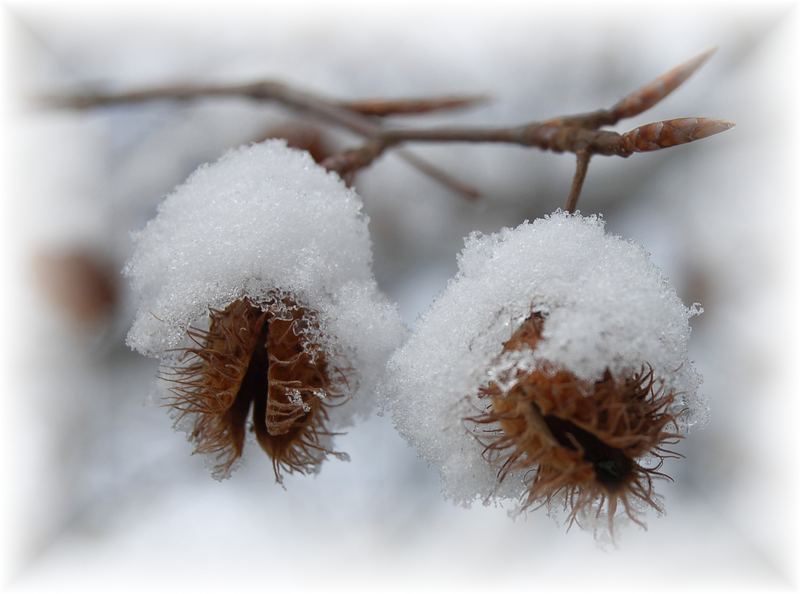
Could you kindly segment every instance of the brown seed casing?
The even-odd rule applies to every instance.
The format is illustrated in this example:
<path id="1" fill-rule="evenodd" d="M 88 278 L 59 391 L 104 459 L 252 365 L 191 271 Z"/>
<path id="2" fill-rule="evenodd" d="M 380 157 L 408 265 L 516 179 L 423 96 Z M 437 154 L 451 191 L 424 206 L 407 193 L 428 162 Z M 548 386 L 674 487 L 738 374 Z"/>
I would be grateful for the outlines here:
<path id="1" fill-rule="evenodd" d="M 598 382 L 582 381 L 569 371 L 540 368 L 530 372 L 519 372 L 514 386 L 505 393 L 494 381 L 480 389 L 479 397 L 488 403 L 483 414 L 467 419 L 472 425 L 472 432 L 485 447 L 484 455 L 490 463 L 498 465 L 498 481 L 504 481 L 511 472 L 523 472 L 529 493 L 523 504 L 524 508 L 548 504 L 563 495 L 571 525 L 582 511 L 592 510 L 597 517 L 606 510 L 610 530 L 617 509 L 620 503 L 631 520 L 643 525 L 633 504 L 635 499 L 660 511 L 653 488 L 653 478 L 667 476 L 658 471 L 665 458 L 678 455 L 662 446 L 675 443 L 681 436 L 667 427 L 676 427 L 676 417 L 667 410 L 675 395 L 656 389 L 652 371 L 643 371 L 625 378 L 615 378 L 608 370 Z M 541 336 L 545 320 L 539 313 L 533 313 L 503 346 L 503 353 L 527 348 L 534 349 Z M 648 454 L 658 461 L 654 467 L 643 466 L 637 460 Z"/>
<path id="2" fill-rule="evenodd" d="M 195 445 L 195 452 L 214 455 L 216 462 L 213 475 L 219 478 L 228 476 L 234 463 L 241 457 L 244 447 L 248 416 L 252 413 L 252 429 L 260 446 L 271 457 L 276 480 L 282 482 L 282 472 L 312 473 L 329 454 L 340 455 L 323 444 L 324 438 L 333 435 L 326 428 L 329 407 L 342 403 L 343 395 L 333 387 L 327 361 L 319 346 L 304 341 L 303 325 L 315 323 L 313 314 L 285 298 L 282 308 L 288 315 L 265 311 L 247 299 L 239 299 L 222 310 L 211 310 L 208 330 L 191 329 L 188 334 L 196 345 L 182 350 L 180 365 L 166 369 L 162 374 L 163 379 L 173 384 L 168 405 L 177 412 L 176 424 L 189 417 L 193 423 L 189 438 Z"/>

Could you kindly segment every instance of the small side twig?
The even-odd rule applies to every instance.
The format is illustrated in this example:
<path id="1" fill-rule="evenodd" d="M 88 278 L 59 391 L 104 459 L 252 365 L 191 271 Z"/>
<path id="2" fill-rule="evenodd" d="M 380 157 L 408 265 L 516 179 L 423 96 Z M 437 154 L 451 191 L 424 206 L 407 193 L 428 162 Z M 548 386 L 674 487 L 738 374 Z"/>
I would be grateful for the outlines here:
<path id="1" fill-rule="evenodd" d="M 431 164 L 430 162 L 420 158 L 413 152 L 403 149 L 397 150 L 397 155 L 418 170 L 465 199 L 471 201 L 477 201 L 481 196 L 480 192 L 476 189 L 443 170 Z"/>
<path id="2" fill-rule="evenodd" d="M 436 111 L 449 110 L 471 107 L 488 101 L 490 97 L 483 95 L 463 96 L 399 99 L 371 99 L 339 102 L 340 106 L 349 110 L 354 111 L 366 116 L 384 117 L 394 115 L 401 115 L 424 114 Z"/>
<path id="3" fill-rule="evenodd" d="M 591 152 L 583 150 L 576 153 L 577 160 L 576 169 L 569 194 L 566 203 L 565 209 L 567 212 L 574 213 L 577 207 L 577 204 L 583 185 L 588 169 L 589 162 L 591 158 Z"/>

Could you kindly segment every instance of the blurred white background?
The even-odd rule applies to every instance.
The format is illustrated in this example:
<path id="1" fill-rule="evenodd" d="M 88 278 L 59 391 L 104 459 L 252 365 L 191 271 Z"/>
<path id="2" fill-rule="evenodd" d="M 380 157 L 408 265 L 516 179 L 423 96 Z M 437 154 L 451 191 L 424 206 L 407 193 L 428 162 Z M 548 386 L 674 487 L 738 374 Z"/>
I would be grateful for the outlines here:
<path id="1" fill-rule="evenodd" d="M 502 2 L 476 7 L 457 3 L 321 4 L 292 8 L 272 4 L 68 5 L 10 2 L 5 7 L 4 247 L 3 428 L 5 447 L 3 579 L 14 592 L 50 591 L 389 590 L 531 591 L 564 590 L 790 590 L 797 586 L 796 551 L 796 365 L 796 89 L 797 9 L 789 4 L 559 4 L 546 7 Z M 734 120 L 736 129 L 703 142 L 627 159 L 594 158 L 579 207 L 583 213 L 603 212 L 610 230 L 641 242 L 672 279 L 685 303 L 702 302 L 706 313 L 694 321 L 692 350 L 711 404 L 711 422 L 679 446 L 686 459 L 667 465 L 676 483 L 659 485 L 668 515 L 648 518 L 649 530 L 625 529 L 615 547 L 602 547 L 578 528 L 567 533 L 541 511 L 512 521 L 503 508 L 455 508 L 440 497 L 438 478 L 394 432 L 388 419 L 377 417 L 354 428 L 339 442 L 352 462 L 327 461 L 319 477 L 289 477 L 285 491 L 275 484 L 269 461 L 253 452 L 232 479 L 218 484 L 158 404 L 147 402 L 156 366 L 123 345 L 132 306 L 119 273 L 131 248 L 130 235 L 153 215 L 158 201 L 198 165 L 299 118 L 280 107 L 233 99 L 113 107 L 81 112 L 42 110 L 30 98 L 57 92 L 123 89 L 169 82 L 277 79 L 342 99 L 488 92 L 494 101 L 471 110 L 403 119 L 408 122 L 511 124 L 604 107 L 677 64 L 716 44 L 720 50 L 695 76 L 657 107 L 618 129 L 670 117 L 705 116 Z M 571 181 L 573 157 L 491 145 L 415 146 L 415 150 L 482 191 L 482 200 L 469 204 L 389 155 L 356 179 L 372 223 L 376 276 L 410 326 L 452 276 L 463 237 L 472 230 L 492 232 L 550 212 L 562 205 Z M 331 144 L 353 145 L 354 137 L 322 127 Z M 85 291 L 67 300 L 75 283 Z"/>

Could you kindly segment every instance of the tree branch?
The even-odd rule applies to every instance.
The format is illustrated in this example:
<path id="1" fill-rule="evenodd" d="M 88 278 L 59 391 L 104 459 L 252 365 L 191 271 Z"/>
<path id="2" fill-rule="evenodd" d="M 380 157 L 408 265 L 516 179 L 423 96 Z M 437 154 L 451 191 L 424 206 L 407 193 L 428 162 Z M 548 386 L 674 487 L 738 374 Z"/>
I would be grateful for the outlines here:
<path id="1" fill-rule="evenodd" d="M 576 173 L 567 202 L 567 211 L 575 209 L 591 155 L 627 157 L 634 153 L 652 151 L 698 140 L 732 128 L 733 122 L 704 118 L 678 118 L 640 126 L 622 134 L 600 128 L 640 114 L 654 106 L 676 89 L 716 51 L 711 49 L 678 66 L 621 99 L 611 108 L 508 127 L 390 128 L 376 117 L 396 114 L 425 113 L 435 110 L 470 106 L 486 98 L 482 96 L 462 96 L 431 98 L 349 101 L 332 100 L 273 81 L 265 81 L 234 85 L 173 85 L 112 94 L 95 93 L 51 98 L 49 102 L 57 106 L 84 109 L 101 106 L 169 99 L 183 101 L 204 97 L 234 96 L 263 101 L 274 101 L 292 109 L 345 129 L 366 139 L 363 145 L 329 157 L 321 164 L 350 180 L 357 171 L 370 165 L 387 150 L 411 142 L 457 142 L 504 143 L 556 152 L 572 152 L 578 156 Z M 466 197 L 474 199 L 478 193 L 431 164 L 407 151 L 398 151 L 398 155 L 422 172 Z"/>
<path id="2" fill-rule="evenodd" d="M 260 101 L 274 101 L 298 112 L 306 114 L 364 137 L 369 137 L 380 131 L 380 124 L 363 114 L 365 112 L 376 115 L 423 113 L 436 110 L 464 107 L 486 101 L 485 95 L 403 100 L 369 100 L 354 102 L 329 100 L 311 93 L 295 89 L 279 82 L 266 80 L 251 83 L 234 85 L 215 85 L 181 84 L 115 93 L 90 93 L 45 97 L 43 101 L 45 105 L 64 108 L 84 109 L 127 104 L 135 104 L 160 100 L 187 101 L 213 97 L 237 97 Z M 422 173 L 467 199 L 472 200 L 479 196 L 479 192 L 466 184 L 457 180 L 434 165 L 408 151 L 401 151 L 398 156 Z"/>
<path id="3" fill-rule="evenodd" d="M 645 152 L 692 142 L 729 129 L 735 125 L 730 122 L 705 118 L 679 118 L 641 126 L 623 134 L 611 131 L 589 129 L 573 126 L 558 125 L 548 122 L 535 122 L 521 126 L 496 128 L 458 127 L 403 129 L 388 129 L 374 135 L 362 146 L 331 157 L 323 162 L 324 166 L 338 172 L 352 171 L 368 166 L 386 150 L 396 145 L 411 142 L 460 142 L 503 143 L 537 148 L 558 153 L 564 152 L 598 154 L 598 155 L 628 157 L 634 153 Z"/>

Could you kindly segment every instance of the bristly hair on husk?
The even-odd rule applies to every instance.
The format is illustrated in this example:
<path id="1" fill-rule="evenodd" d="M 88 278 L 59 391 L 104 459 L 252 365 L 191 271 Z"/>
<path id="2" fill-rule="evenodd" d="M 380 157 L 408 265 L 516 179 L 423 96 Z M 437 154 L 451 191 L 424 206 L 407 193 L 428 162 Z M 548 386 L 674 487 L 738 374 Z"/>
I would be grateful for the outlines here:
<path id="1" fill-rule="evenodd" d="M 627 377 L 614 377 L 608 369 L 599 381 L 589 382 L 578 378 L 568 370 L 540 364 L 532 371 L 518 371 L 511 388 L 505 391 L 494 381 L 480 387 L 478 397 L 487 403 L 481 414 L 465 419 L 471 432 L 484 447 L 483 456 L 491 463 L 498 466 L 498 484 L 511 473 L 522 472 L 527 490 L 521 509 L 553 504 L 563 499 L 570 526 L 588 511 L 598 518 L 606 511 L 609 532 L 613 534 L 613 521 L 620 503 L 629 518 L 645 528 L 633 503 L 637 501 L 662 512 L 653 484 L 653 478 L 672 479 L 659 471 L 665 459 L 682 456 L 663 446 L 676 444 L 683 436 L 678 432 L 677 415 L 670 410 L 676 395 L 657 386 L 653 372 L 645 363 L 639 371 Z M 503 345 L 503 353 L 536 348 L 547 319 L 535 311 Z M 645 456 L 655 461 L 654 466 L 644 466 L 639 460 Z"/>
<path id="2" fill-rule="evenodd" d="M 263 308 L 246 298 L 236 300 L 223 309 L 210 309 L 208 330 L 192 328 L 187 332 L 193 346 L 177 350 L 179 364 L 162 367 L 161 378 L 171 384 L 171 396 L 165 404 L 176 412 L 175 424 L 180 425 L 188 418 L 192 424 L 188 437 L 195 445 L 195 453 L 210 454 L 216 461 L 212 474 L 217 478 L 226 478 L 244 450 L 249 415 L 252 419 L 250 426 L 258 443 L 271 459 L 276 480 L 282 484 L 283 472 L 313 473 L 328 455 L 346 459 L 345 454 L 331 450 L 326 443 L 334 434 L 328 430 L 329 408 L 345 403 L 347 398 L 339 388 L 348 384 L 344 371 L 330 365 L 320 346 L 308 338 L 308 326 L 318 327 L 314 312 L 300 306 L 290 298 L 283 297 L 278 307 Z"/>

